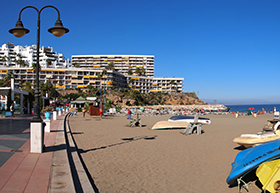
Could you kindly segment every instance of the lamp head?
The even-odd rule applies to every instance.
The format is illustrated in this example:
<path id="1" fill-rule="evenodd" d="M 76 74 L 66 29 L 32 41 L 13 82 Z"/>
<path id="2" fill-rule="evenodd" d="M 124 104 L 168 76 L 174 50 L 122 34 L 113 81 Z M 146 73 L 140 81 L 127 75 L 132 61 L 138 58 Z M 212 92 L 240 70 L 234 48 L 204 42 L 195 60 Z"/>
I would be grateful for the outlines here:
<path id="1" fill-rule="evenodd" d="M 15 26 L 15 28 L 9 30 L 9 33 L 12 33 L 14 36 L 19 38 L 24 36 L 26 34 L 30 32 L 28 29 L 24 28 L 22 22 L 19 20 L 18 20 Z"/>
<path id="2" fill-rule="evenodd" d="M 49 29 L 48 28 L 48 32 L 52 33 L 54 36 L 59 37 L 63 36 L 64 34 L 69 32 L 69 29 L 63 27 L 63 25 L 61 21 L 62 20 L 57 20 L 54 27 L 53 27 Z"/>

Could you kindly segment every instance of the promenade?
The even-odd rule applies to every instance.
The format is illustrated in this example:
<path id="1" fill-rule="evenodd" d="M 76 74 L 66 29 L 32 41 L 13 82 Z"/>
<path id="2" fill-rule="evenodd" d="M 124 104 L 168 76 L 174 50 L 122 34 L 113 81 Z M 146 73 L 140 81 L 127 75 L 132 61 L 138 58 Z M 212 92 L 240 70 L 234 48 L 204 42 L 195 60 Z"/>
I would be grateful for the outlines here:
<path id="1" fill-rule="evenodd" d="M 43 153 L 30 153 L 30 124 L 31 116 L 16 115 L 15 118 L 8 117 L 0 119 L 0 193 L 13 192 L 22 192 L 26 193 L 30 192 L 34 193 L 35 192 L 45 193 L 50 192 L 94 192 L 88 184 L 84 189 L 83 184 L 88 179 L 84 174 L 82 178 L 77 175 L 74 179 L 73 176 L 72 165 L 76 169 L 75 173 L 84 172 L 79 160 L 78 156 L 71 156 L 71 168 L 69 162 L 69 157 L 68 146 L 65 139 L 64 124 L 64 119 L 65 115 L 59 116 L 58 115 L 57 120 L 51 120 L 51 132 L 45 132 L 44 139 L 45 148 Z M 74 153 L 77 154 L 73 142 L 70 148 L 74 151 L 70 154 Z M 78 188 L 76 184 L 79 184 Z"/>

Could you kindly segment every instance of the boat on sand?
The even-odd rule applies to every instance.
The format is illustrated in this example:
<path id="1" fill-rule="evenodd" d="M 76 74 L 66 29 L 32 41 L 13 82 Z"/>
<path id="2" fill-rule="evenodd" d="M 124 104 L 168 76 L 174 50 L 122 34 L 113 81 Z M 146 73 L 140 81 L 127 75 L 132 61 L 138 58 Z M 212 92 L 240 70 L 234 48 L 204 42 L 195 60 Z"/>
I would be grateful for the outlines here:
<path id="1" fill-rule="evenodd" d="M 258 168 L 256 171 L 256 174 L 263 186 L 262 185 L 262 189 L 265 191 L 274 192 L 279 192 L 280 190 L 280 159 L 278 159 L 271 161 L 262 163 Z"/>
<path id="2" fill-rule="evenodd" d="M 156 123 L 152 128 L 152 130 L 170 129 L 186 129 L 188 127 L 189 123 L 185 121 L 177 121 L 179 122 L 173 121 L 160 121 Z"/>
<path id="3" fill-rule="evenodd" d="M 230 186 L 233 186 L 238 184 L 238 182 L 250 172 L 259 167 L 260 164 L 280 158 L 280 139 L 276 140 L 261 144 L 248 149 L 242 151 L 237 154 L 233 163 L 232 164 L 232 168 L 230 173 L 226 181 Z"/>
<path id="4" fill-rule="evenodd" d="M 176 116 L 172 116 L 171 119 L 170 117 L 168 121 L 173 122 L 178 122 L 182 121 L 192 123 L 194 123 L 195 116 L 187 116 L 180 115 Z M 211 124 L 211 120 L 208 118 L 202 117 L 198 117 L 198 123 L 205 125 L 209 125 Z"/>
<path id="5" fill-rule="evenodd" d="M 280 139 L 280 130 L 275 130 L 277 131 L 267 132 L 260 132 L 257 134 L 242 134 L 241 136 L 234 139 L 233 142 L 237 143 L 237 144 L 246 147 L 244 148 L 249 148 L 257 145 L 271 141 L 273 141 L 277 139 Z"/>

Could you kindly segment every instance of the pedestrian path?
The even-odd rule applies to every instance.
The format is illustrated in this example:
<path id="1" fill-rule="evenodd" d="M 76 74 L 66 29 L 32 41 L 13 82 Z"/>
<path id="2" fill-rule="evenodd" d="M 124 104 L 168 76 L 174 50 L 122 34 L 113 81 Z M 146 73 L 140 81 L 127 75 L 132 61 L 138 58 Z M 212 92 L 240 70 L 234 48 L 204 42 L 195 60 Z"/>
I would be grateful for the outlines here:
<path id="1" fill-rule="evenodd" d="M 60 129 L 63 133 L 63 128 L 58 128 L 60 122 L 63 122 L 63 116 L 59 116 L 57 120 L 51 120 L 51 133 L 45 133 L 44 140 L 45 148 L 44 152 L 40 154 L 34 153 L 30 153 L 30 148 L 29 129 L 26 128 L 26 123 L 29 127 L 31 117 L 22 117 L 1 119 L 0 122 L 1 126 L 0 133 L 0 163 L 2 163 L 0 169 L 0 193 L 11 192 L 33 192 L 47 193 L 50 187 L 50 180 L 53 158 L 53 150 L 55 147 L 55 143 L 57 132 Z M 6 143 L 11 141 L 14 143 Z M 2 157 L 3 154 L 7 155 Z"/>

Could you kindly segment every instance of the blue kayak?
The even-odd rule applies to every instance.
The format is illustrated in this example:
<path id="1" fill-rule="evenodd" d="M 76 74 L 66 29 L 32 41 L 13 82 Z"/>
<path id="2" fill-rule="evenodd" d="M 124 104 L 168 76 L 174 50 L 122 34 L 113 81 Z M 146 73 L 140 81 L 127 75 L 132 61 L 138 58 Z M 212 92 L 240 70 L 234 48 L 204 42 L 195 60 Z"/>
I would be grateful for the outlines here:
<path id="1" fill-rule="evenodd" d="M 261 164 L 265 162 L 280 158 L 280 139 L 277 140 L 265 143 L 262 144 L 242 151 L 236 155 L 234 162 L 232 164 L 232 168 L 230 174 L 227 179 L 226 181 L 229 185 L 234 186 L 232 185 L 237 185 L 237 179 L 246 175 L 251 171 L 255 169 Z"/>

